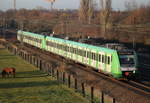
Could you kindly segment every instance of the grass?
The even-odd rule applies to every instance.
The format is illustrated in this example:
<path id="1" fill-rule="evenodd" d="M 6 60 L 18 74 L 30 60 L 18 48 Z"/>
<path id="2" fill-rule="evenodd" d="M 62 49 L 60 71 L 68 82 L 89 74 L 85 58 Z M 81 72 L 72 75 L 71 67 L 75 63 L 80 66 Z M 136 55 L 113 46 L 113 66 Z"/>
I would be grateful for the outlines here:
<path id="1" fill-rule="evenodd" d="M 55 79 L 48 76 L 44 73 L 40 71 L 32 65 L 31 65 L 20 58 L 10 53 L 5 49 L 0 48 L 0 71 L 5 67 L 15 67 L 17 72 L 16 77 L 17 78 L 8 77 L 10 78 L 1 78 L 0 76 L 0 103 L 89 103 L 88 101 L 79 94 L 74 92 L 74 90 L 66 87 L 65 85 L 61 84 L 58 83 Z"/>

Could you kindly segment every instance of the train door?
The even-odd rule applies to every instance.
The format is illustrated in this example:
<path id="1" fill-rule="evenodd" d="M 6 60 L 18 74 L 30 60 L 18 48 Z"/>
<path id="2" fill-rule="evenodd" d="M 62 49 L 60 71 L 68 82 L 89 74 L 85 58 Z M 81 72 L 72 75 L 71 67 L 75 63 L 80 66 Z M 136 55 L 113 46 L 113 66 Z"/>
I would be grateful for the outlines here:
<path id="1" fill-rule="evenodd" d="M 71 51 L 71 45 L 69 43 L 68 47 L 69 45 L 69 49 L 68 53 L 69 51 L 69 56 L 67 57 L 71 58 L 72 57 L 71 54 L 72 54 Z"/>
<path id="2" fill-rule="evenodd" d="M 82 48 L 78 47 L 78 61 L 82 63 L 82 55 L 83 51 L 82 53 Z"/>
<path id="3" fill-rule="evenodd" d="M 75 58 L 76 54 L 76 51 L 74 45 L 72 49 L 73 49 L 72 57 L 74 61 L 76 57 Z"/>
<path id="4" fill-rule="evenodd" d="M 106 55 L 105 58 L 106 70 L 105 71 L 109 73 L 111 72 L 111 57 L 112 59 L 111 55 Z"/>
<path id="5" fill-rule="evenodd" d="M 91 66 L 96 68 L 96 51 L 92 51 L 91 54 Z"/>
<path id="6" fill-rule="evenodd" d="M 98 55 L 98 71 L 103 71 L 104 70 L 102 62 L 102 57 L 103 53 L 99 52 Z"/>
<path id="7" fill-rule="evenodd" d="M 91 65 L 91 54 L 90 50 L 87 49 L 87 53 L 86 64 Z"/>
<path id="8" fill-rule="evenodd" d="M 87 49 L 83 48 L 82 61 L 83 64 L 85 64 L 85 61 L 84 61 L 86 57 L 86 50 Z"/>

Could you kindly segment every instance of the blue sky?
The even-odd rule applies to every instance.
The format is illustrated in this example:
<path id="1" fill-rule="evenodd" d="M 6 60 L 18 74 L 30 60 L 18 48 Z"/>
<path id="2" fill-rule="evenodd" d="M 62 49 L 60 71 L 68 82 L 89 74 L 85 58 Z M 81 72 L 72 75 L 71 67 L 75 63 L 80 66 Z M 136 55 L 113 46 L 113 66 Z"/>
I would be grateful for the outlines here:
<path id="1" fill-rule="evenodd" d="M 50 8 L 50 3 L 49 3 L 44 0 L 16 0 L 17 2 L 17 9 L 24 8 L 31 9 L 35 8 L 39 6 L 46 8 Z M 76 7 L 76 10 L 79 6 L 79 1 L 81 0 L 56 0 L 55 5 L 54 3 L 54 8 L 61 9 L 67 8 L 68 9 L 75 9 Z M 13 8 L 13 0 L 0 0 L 0 10 L 5 10 Z M 124 2 L 128 1 L 132 1 L 130 0 L 111 0 L 113 1 L 112 6 L 113 8 L 119 10 L 117 9 L 123 10 L 124 8 Z M 150 3 L 150 0 L 134 0 L 139 4 L 137 5 L 144 4 Z M 95 0 L 97 1 L 99 0 Z"/>

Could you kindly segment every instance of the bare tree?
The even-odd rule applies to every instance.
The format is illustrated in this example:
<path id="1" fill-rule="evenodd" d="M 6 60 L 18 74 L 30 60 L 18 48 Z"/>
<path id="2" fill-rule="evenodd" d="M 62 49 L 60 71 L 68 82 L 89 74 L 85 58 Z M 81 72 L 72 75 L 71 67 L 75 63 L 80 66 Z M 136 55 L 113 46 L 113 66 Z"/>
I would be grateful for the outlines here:
<path id="1" fill-rule="evenodd" d="M 88 13 L 89 4 L 89 0 L 80 0 L 80 4 L 79 13 L 79 20 L 85 23 L 87 21 Z"/>
<path id="2" fill-rule="evenodd" d="M 79 13 L 79 20 L 83 22 L 84 23 L 89 22 L 87 23 L 91 24 L 92 17 L 94 16 L 94 12 L 95 8 L 96 5 L 95 0 L 80 0 L 80 4 Z"/>
<path id="3" fill-rule="evenodd" d="M 110 21 L 110 16 L 112 8 L 111 7 L 111 0 L 100 0 L 101 6 L 100 16 L 100 20 L 102 28 L 102 30 L 105 38 L 105 35 L 107 30 L 107 26 L 110 22 L 109 19 Z"/>
<path id="4" fill-rule="evenodd" d="M 91 21 L 94 16 L 94 12 L 96 7 L 96 3 L 95 0 L 89 0 L 88 13 L 88 23 L 91 24 Z"/>

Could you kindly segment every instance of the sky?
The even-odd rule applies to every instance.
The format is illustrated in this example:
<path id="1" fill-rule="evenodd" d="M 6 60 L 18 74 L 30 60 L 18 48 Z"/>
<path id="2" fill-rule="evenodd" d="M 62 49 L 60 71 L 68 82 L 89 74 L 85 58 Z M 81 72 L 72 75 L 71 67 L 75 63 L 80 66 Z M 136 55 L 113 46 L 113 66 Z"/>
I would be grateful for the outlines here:
<path id="1" fill-rule="evenodd" d="M 21 8 L 32 9 L 39 7 L 41 7 L 45 8 L 50 9 L 50 3 L 49 3 L 45 0 L 15 0 L 17 1 L 17 5 L 16 8 L 19 9 Z M 79 8 L 79 6 L 80 0 L 56 0 L 56 2 L 54 4 L 54 8 L 57 9 L 75 9 Z M 112 8 L 116 10 L 124 10 L 125 8 L 124 3 L 127 1 L 132 1 L 130 0 L 112 0 Z M 5 10 L 14 8 L 13 7 L 13 0 L 0 0 L 0 10 Z M 150 0 L 134 0 L 136 1 L 138 5 L 145 4 L 146 4 L 150 3 Z M 97 1 L 99 0 L 95 0 Z"/>

